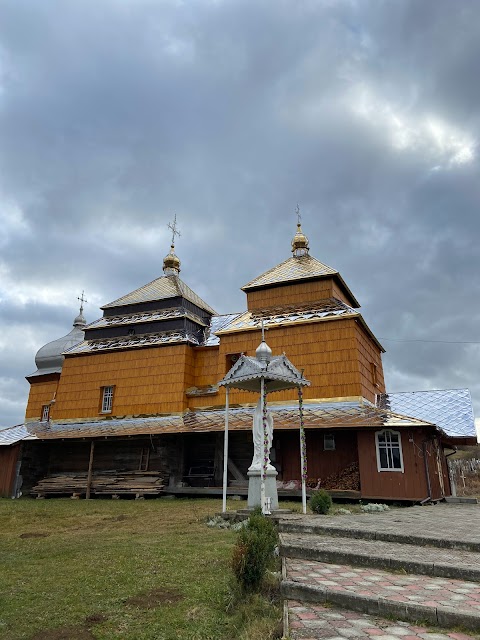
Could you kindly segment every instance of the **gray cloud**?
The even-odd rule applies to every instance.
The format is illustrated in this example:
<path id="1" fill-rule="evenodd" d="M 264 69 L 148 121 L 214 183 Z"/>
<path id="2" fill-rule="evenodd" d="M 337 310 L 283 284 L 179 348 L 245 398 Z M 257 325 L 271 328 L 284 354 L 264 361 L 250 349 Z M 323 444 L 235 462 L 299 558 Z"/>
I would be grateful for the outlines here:
<path id="1" fill-rule="evenodd" d="M 288 256 L 296 202 L 300 204 L 313 255 L 339 270 L 361 302 L 365 318 L 388 350 L 384 360 L 390 390 L 470 386 L 479 412 L 478 346 L 428 341 L 479 341 L 478 148 L 480 129 L 477 66 L 480 50 L 480 6 L 473 0 L 454 5 L 449 1 L 355 2 L 233 2 L 73 1 L 48 0 L 28 6 L 9 0 L 0 4 L 0 317 L 5 339 L 0 342 L 2 426 L 21 421 L 28 387 L 21 376 L 33 372 L 35 351 L 44 343 L 67 333 L 77 312 L 76 296 L 85 288 L 89 302 L 85 310 L 89 321 L 100 315 L 99 307 L 161 274 L 162 259 L 169 249 L 168 221 L 176 211 L 183 235 L 177 244 L 185 280 L 219 312 L 239 311 L 246 305 L 240 286 Z M 427 341 L 395 343 L 385 339 Z"/>

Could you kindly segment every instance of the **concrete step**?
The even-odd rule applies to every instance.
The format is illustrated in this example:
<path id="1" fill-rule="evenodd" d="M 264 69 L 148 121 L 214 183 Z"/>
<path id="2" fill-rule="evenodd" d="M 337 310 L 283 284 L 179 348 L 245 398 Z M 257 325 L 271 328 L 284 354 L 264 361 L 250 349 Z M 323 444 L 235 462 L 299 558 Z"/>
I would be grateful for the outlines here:
<path id="1" fill-rule="evenodd" d="M 460 627 L 476 631 L 480 630 L 480 584 L 470 581 L 409 574 L 394 573 L 375 568 L 351 567 L 347 565 L 330 564 L 307 560 L 286 558 L 284 562 L 284 578 L 282 582 L 282 594 L 286 599 L 320 604 L 329 603 L 351 610 L 385 618 L 392 617 L 400 620 L 421 621 L 447 628 Z"/>
<path id="2" fill-rule="evenodd" d="M 318 561 L 326 563 L 347 564 L 356 566 L 373 567 L 393 571 L 397 571 L 480 582 L 480 553 L 454 549 L 441 549 L 433 547 L 417 547 L 410 544 L 377 540 L 362 540 L 336 536 L 287 533 L 280 533 L 280 554 L 286 557 Z"/>
<path id="3" fill-rule="evenodd" d="M 303 516 L 293 515 L 280 518 L 278 524 L 279 532 L 284 533 L 312 534 L 366 540 L 382 541 L 420 546 L 429 546 L 444 549 L 455 549 L 476 552 L 480 553 L 480 530 L 478 526 L 480 519 L 480 509 L 477 514 L 478 506 L 467 505 L 475 509 L 475 517 L 471 523 L 455 512 L 441 511 L 442 515 L 446 516 L 444 521 L 429 523 L 427 518 L 409 521 L 405 519 L 405 514 L 401 514 L 396 521 L 393 513 L 359 516 Z M 466 507 L 466 505 L 447 505 L 450 509 L 454 507 Z M 453 521 L 449 519 L 450 515 L 454 517 Z M 432 528 L 431 524 L 437 525 Z"/>

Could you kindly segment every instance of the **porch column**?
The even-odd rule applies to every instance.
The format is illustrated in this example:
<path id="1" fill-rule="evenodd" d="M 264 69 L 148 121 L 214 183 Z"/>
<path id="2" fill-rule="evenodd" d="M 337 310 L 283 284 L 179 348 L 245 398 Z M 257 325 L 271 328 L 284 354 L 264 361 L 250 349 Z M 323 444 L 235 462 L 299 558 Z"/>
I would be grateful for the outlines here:
<path id="1" fill-rule="evenodd" d="M 223 471 L 223 493 L 222 510 L 225 514 L 227 510 L 226 507 L 227 483 L 228 465 L 228 432 L 229 410 L 229 388 L 230 387 L 226 386 L 226 393 L 225 416 L 225 423 L 224 446 Z"/>

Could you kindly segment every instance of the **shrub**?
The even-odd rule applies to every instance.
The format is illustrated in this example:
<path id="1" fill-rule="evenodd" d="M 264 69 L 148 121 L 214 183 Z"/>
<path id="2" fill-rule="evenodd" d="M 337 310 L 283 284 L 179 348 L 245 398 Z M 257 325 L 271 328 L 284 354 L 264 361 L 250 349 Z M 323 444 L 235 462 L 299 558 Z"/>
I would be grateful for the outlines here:
<path id="1" fill-rule="evenodd" d="M 239 533 L 233 554 L 232 567 L 235 575 L 244 592 L 253 592 L 258 591 L 268 567 L 273 560 L 278 538 L 274 523 L 258 512 L 254 512 L 250 517 L 248 523 Z"/>
<path id="2" fill-rule="evenodd" d="M 312 494 L 310 498 L 309 503 L 310 508 L 314 513 L 323 514 L 327 514 L 332 505 L 332 500 L 328 492 L 322 489 Z"/>

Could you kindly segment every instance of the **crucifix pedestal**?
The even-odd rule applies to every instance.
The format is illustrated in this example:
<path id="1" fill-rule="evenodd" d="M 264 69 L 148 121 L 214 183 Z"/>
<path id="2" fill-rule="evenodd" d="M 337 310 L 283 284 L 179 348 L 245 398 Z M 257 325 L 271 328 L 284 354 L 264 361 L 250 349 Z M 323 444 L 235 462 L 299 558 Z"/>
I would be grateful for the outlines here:
<path id="1" fill-rule="evenodd" d="M 262 470 L 253 469 L 248 471 L 247 474 L 249 479 L 248 494 L 248 508 L 254 508 L 258 506 L 262 506 L 261 498 Z M 265 497 L 270 499 L 270 510 L 278 510 L 278 495 L 276 483 L 276 479 L 278 474 L 275 469 L 267 469 L 265 480 Z"/>

